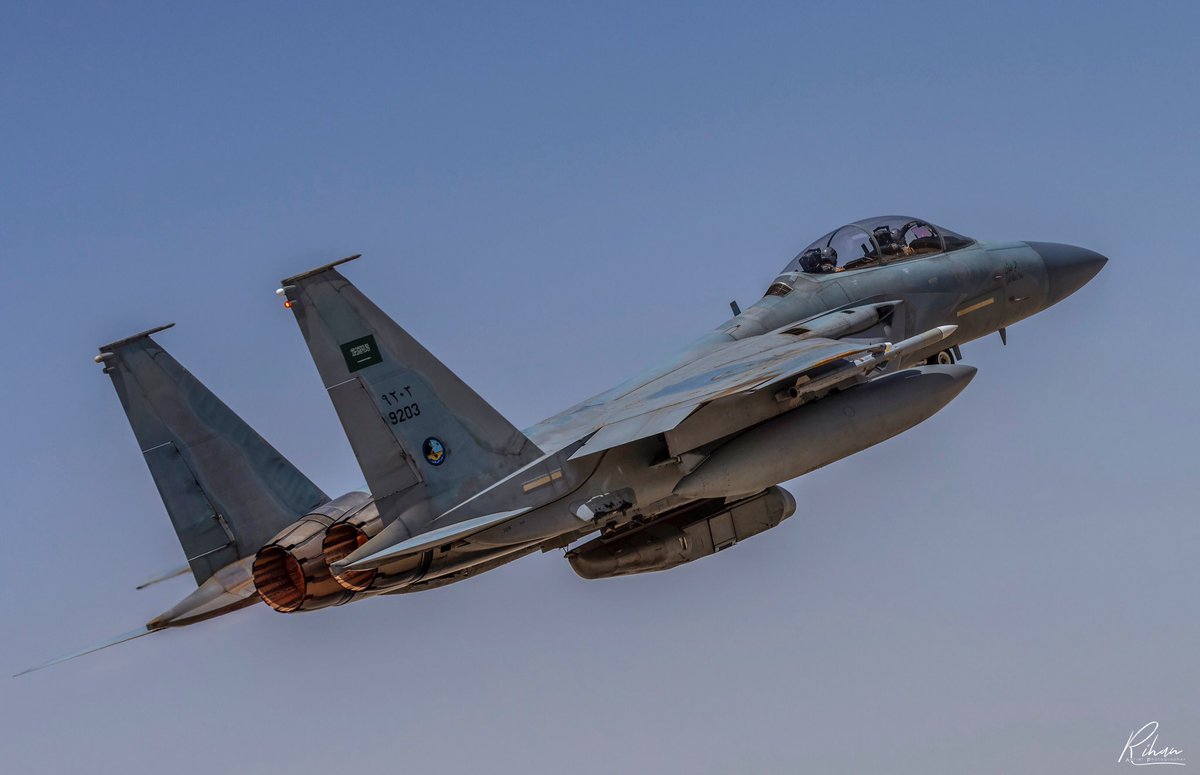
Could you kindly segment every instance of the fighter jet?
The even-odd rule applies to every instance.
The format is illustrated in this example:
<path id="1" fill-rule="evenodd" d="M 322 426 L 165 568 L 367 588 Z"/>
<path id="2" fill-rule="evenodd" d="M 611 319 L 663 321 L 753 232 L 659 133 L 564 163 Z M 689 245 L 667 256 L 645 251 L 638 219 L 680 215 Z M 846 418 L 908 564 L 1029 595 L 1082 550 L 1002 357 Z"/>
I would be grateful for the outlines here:
<path id="1" fill-rule="evenodd" d="M 561 550 L 580 577 L 596 579 L 664 570 L 706 557 L 778 525 L 796 511 L 796 500 L 781 484 L 900 434 L 936 413 L 967 387 L 977 370 L 961 362 L 961 345 L 1006 328 L 1068 297 L 1095 276 L 1108 260 L 1094 251 L 1058 243 L 976 241 L 921 219 L 887 215 L 842 226 L 813 242 L 784 267 L 760 300 L 693 342 L 664 363 L 523 431 L 516 428 L 352 284 L 338 269 L 356 255 L 283 280 L 278 293 L 294 316 L 370 489 L 329 498 L 153 340 L 159 328 L 102 346 L 96 360 L 110 376 L 176 532 L 198 588 L 178 605 L 130 633 L 45 665 L 162 629 L 182 626 L 261 602 L 281 613 L 309 611 L 379 595 L 424 591 L 468 578 L 533 552 Z"/>

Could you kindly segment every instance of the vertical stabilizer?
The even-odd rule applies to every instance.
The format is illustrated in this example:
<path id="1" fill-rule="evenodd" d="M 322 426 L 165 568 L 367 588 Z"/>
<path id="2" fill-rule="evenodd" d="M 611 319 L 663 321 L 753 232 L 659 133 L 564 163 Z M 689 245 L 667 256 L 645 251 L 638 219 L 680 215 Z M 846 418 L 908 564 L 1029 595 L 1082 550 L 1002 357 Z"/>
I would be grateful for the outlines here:
<path id="1" fill-rule="evenodd" d="M 541 456 L 540 450 L 518 430 L 335 269 L 342 261 L 283 281 L 283 290 L 343 425 L 373 495 L 381 501 L 409 492 L 400 501 L 410 506 L 415 492 L 428 499 L 434 517 L 482 490 L 490 484 Z"/>
<path id="2" fill-rule="evenodd" d="M 153 340 L 150 335 L 170 326 L 166 326 L 102 346 L 96 360 L 111 378 L 198 584 L 229 563 L 253 554 L 282 529 L 327 499 L 325 494 Z"/>

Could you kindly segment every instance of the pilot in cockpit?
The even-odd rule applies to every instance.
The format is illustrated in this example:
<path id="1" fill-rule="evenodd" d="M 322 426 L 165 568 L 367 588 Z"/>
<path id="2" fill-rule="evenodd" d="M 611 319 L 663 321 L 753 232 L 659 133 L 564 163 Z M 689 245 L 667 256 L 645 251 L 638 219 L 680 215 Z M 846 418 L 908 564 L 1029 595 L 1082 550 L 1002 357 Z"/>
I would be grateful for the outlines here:
<path id="1" fill-rule="evenodd" d="M 872 232 L 872 236 L 878 247 L 880 255 L 889 257 L 911 255 L 912 251 L 908 249 L 900 233 L 885 224 L 875 227 Z"/>
<path id="2" fill-rule="evenodd" d="M 812 274 L 824 274 L 842 271 L 837 265 L 837 252 L 830 247 L 814 247 L 807 250 L 800 256 L 799 263 L 801 271 Z"/>
<path id="3" fill-rule="evenodd" d="M 848 224 L 823 236 L 793 258 L 785 268 L 785 272 L 801 272 L 812 275 L 837 273 L 882 266 L 894 262 L 959 250 L 972 244 L 973 240 L 933 225 L 926 221 L 902 216 L 882 216 Z"/>

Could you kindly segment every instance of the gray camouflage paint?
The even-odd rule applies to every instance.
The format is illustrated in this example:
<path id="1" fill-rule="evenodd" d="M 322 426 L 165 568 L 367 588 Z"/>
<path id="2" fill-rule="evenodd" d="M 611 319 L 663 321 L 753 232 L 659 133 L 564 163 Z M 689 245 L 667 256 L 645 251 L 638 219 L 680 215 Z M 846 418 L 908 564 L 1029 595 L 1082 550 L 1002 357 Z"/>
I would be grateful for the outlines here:
<path id="1" fill-rule="evenodd" d="M 970 367 L 918 367 L 904 384 L 905 399 L 888 408 L 883 376 L 874 388 L 858 363 L 888 375 L 1005 328 L 1064 299 L 1097 274 L 1108 259 L 1087 249 L 1052 243 L 980 242 L 946 253 L 820 276 L 788 271 L 775 280 L 790 291 L 767 295 L 659 366 L 520 432 L 333 268 L 349 259 L 285 280 L 283 289 L 373 493 L 382 531 L 332 568 L 373 567 L 398 583 L 341 599 L 435 588 L 489 570 L 534 551 L 565 547 L 588 533 L 641 537 L 659 518 L 782 481 L 878 442 L 879 421 L 898 432 L 924 419 L 954 397 L 975 373 Z M 191 623 L 255 602 L 249 562 L 260 546 L 329 499 L 150 338 L 152 331 L 104 346 L 98 359 L 110 374 L 200 587 L 192 595 L 145 626 L 71 657 L 169 626 Z M 841 447 L 829 457 L 798 454 L 792 466 L 773 464 L 788 454 L 763 455 L 756 445 L 792 444 L 797 454 L 816 442 L 796 430 L 820 425 L 819 415 L 860 397 L 881 414 L 873 425 L 831 425 Z M 572 561 L 584 575 L 606 575 L 596 568 L 618 568 L 594 541 L 572 552 Z M 447 543 L 412 556 L 391 556 L 393 547 L 433 530 L 447 531 Z M 884 345 L 944 326 L 955 327 L 948 337 L 929 339 L 923 349 L 889 353 Z M 621 573 L 669 567 L 698 556 L 676 550 L 666 562 L 645 567 L 631 557 Z M 923 404 L 918 384 L 940 374 L 948 379 Z M 792 511 L 772 511 L 751 533 L 770 528 Z M 823 390 L 813 395 L 800 391 L 809 375 L 818 377 Z M 843 391 L 822 407 L 821 398 L 835 388 Z M 483 525 L 472 532 L 454 533 L 459 525 Z M 421 409 L 398 417 L 393 413 L 415 404 Z"/>
<path id="2" fill-rule="evenodd" d="M 1081 248 L 1040 244 L 1041 252 L 1022 242 L 974 243 L 953 252 L 827 275 L 785 274 L 776 279 L 793 288 L 786 296 L 768 295 L 661 366 L 526 430 L 527 437 L 545 454 L 522 467 L 492 469 L 511 472 L 478 494 L 460 490 L 462 504 L 442 513 L 428 512 L 421 532 L 523 507 L 528 511 L 481 532 L 460 536 L 424 579 L 407 588 L 414 592 L 434 578 L 446 579 L 436 566 L 462 566 L 450 559 L 465 552 L 489 561 L 540 540 L 544 549 L 562 546 L 603 526 L 609 529 L 658 516 L 689 501 L 674 490 L 723 439 L 705 434 L 703 406 L 721 402 L 720 418 L 745 416 L 746 423 L 723 429 L 725 439 L 767 419 L 797 409 L 804 401 L 767 400 L 760 389 L 833 360 L 855 358 L 873 344 L 898 340 L 944 324 L 958 327 L 950 337 L 888 366 L 893 371 L 1017 322 L 1068 295 L 1098 271 L 1105 259 Z M 818 333 L 833 312 L 886 305 L 891 312 L 838 341 L 820 337 L 799 339 L 780 330 L 801 322 Z M 342 562 L 343 566 L 384 567 L 399 532 L 378 536 Z M 336 275 L 335 284 L 350 283 L 331 269 L 315 271 L 313 276 Z M 305 314 L 303 297 L 296 295 L 298 317 Z M 600 501 L 600 514 L 588 506 Z M 315 335 L 301 323 L 307 339 Z M 547 484 L 529 489 L 531 481 Z"/>

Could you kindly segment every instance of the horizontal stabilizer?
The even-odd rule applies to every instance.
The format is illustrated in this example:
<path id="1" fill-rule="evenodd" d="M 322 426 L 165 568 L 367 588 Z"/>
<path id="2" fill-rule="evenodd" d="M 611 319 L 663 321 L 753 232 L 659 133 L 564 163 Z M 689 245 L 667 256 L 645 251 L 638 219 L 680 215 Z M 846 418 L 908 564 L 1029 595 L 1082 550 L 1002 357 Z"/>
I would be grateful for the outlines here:
<path id="1" fill-rule="evenodd" d="M 104 649 L 108 647 L 132 640 L 156 631 L 145 626 L 136 629 L 102 642 L 63 656 L 58 657 L 31 667 L 14 674 L 15 677 L 33 672 L 91 653 Z"/>
<path id="2" fill-rule="evenodd" d="M 253 583 L 251 570 L 254 557 L 251 555 L 221 568 L 184 599 L 167 611 L 153 618 L 145 625 L 101 643 L 37 665 L 15 675 L 20 675 L 47 667 L 164 629 L 185 626 L 253 605 L 260 599 Z M 185 567 L 175 575 L 181 575 L 187 571 Z"/>
<path id="3" fill-rule="evenodd" d="M 496 513 L 470 519 L 420 534 L 381 550 L 370 552 L 371 547 L 363 545 L 370 553 L 365 556 L 357 557 L 353 554 L 334 566 L 335 570 L 357 570 L 374 568 L 442 545 L 457 542 L 507 521 L 529 511 L 530 507 Z"/>

